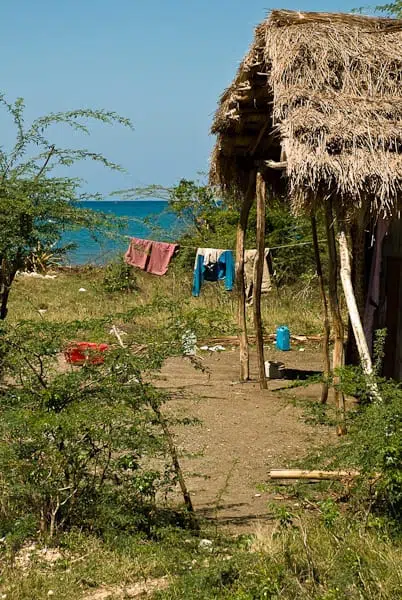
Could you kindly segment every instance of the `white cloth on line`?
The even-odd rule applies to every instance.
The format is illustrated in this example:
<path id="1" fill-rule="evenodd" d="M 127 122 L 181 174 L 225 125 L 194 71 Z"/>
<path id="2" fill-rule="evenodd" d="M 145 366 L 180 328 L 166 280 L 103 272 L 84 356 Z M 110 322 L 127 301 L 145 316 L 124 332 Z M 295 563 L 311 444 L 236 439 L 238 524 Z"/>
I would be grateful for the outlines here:
<path id="1" fill-rule="evenodd" d="M 244 275 L 246 294 L 246 301 L 251 301 L 253 286 L 255 270 L 255 261 L 257 250 L 252 248 L 251 250 L 245 250 L 244 265 Z M 265 248 L 264 256 L 263 273 L 261 292 L 264 293 L 268 293 L 272 288 L 270 273 L 269 272 L 267 259 L 270 252 L 270 248 Z"/>

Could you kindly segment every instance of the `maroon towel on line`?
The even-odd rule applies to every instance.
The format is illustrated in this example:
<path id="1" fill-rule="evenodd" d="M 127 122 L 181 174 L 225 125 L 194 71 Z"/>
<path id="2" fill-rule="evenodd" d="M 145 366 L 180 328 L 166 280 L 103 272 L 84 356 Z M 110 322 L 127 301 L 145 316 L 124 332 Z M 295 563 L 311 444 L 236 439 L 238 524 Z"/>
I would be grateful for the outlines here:
<path id="1" fill-rule="evenodd" d="M 124 256 L 125 262 L 132 266 L 140 268 L 145 271 L 147 264 L 151 251 L 152 241 L 142 239 L 138 238 L 131 238 L 128 249 Z"/>
<path id="2" fill-rule="evenodd" d="M 126 263 L 130 265 L 141 269 L 152 274 L 163 276 L 167 271 L 172 257 L 178 245 L 172 243 L 158 242 L 131 237 L 129 247 L 124 257 Z"/>
<path id="3" fill-rule="evenodd" d="M 151 255 L 148 263 L 146 269 L 147 272 L 157 275 L 162 275 L 166 274 L 169 265 L 172 257 L 177 247 L 177 244 L 174 244 L 162 242 L 152 242 L 152 246 Z"/>

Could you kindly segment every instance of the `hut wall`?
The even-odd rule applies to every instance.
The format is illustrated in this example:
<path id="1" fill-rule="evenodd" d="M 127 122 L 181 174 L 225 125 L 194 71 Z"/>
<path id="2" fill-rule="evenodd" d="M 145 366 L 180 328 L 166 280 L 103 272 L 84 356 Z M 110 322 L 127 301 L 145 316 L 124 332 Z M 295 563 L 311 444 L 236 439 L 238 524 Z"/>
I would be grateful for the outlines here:
<path id="1" fill-rule="evenodd" d="M 402 257 L 402 218 L 396 218 L 391 222 L 383 248 L 381 276 L 381 300 L 375 326 L 377 328 L 386 328 L 387 332 L 383 370 L 383 374 L 398 381 L 402 381 Z"/>

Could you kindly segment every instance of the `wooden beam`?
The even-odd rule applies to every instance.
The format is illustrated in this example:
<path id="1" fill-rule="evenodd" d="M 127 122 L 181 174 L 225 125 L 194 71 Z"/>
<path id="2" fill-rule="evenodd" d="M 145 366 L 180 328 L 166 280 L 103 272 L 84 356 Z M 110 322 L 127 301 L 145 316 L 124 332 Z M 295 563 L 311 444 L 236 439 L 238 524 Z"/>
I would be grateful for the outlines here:
<path id="1" fill-rule="evenodd" d="M 312 470 L 290 469 L 275 469 L 270 471 L 270 479 L 296 479 L 319 480 L 337 480 L 354 478 L 360 475 L 359 471 L 353 470 L 336 470 L 332 471 Z"/>
<path id="2" fill-rule="evenodd" d="M 271 160 L 265 160 L 263 164 L 267 167 L 272 169 L 279 170 L 283 170 L 287 168 L 287 161 L 283 161 L 279 162 Z"/>
<path id="3" fill-rule="evenodd" d="M 330 326 L 327 300 L 321 260 L 318 240 L 316 219 L 315 215 L 311 215 L 311 223 L 313 240 L 313 244 L 316 263 L 316 270 L 319 283 L 320 292 L 323 314 L 323 339 L 322 343 L 323 355 L 323 381 L 321 395 L 321 403 L 326 404 L 328 397 L 328 393 L 330 370 L 330 356 L 329 352 Z"/>
<path id="4" fill-rule="evenodd" d="M 381 400 L 377 385 L 375 381 L 371 358 L 364 332 L 352 284 L 350 259 L 347 239 L 345 231 L 341 230 L 338 235 L 341 268 L 340 271 L 342 284 L 351 323 L 359 354 L 362 368 L 364 373 L 367 377 L 367 384 L 370 394 L 374 400 Z"/>
<path id="5" fill-rule="evenodd" d="M 339 304 L 338 291 L 338 261 L 336 248 L 335 225 L 332 207 L 332 198 L 327 198 L 324 203 L 325 209 L 325 218 L 328 247 L 328 268 L 329 300 L 332 322 L 334 333 L 333 370 L 339 369 L 343 366 L 344 350 L 344 328 Z M 340 378 L 336 373 L 333 378 L 334 386 L 335 399 L 337 410 L 337 431 L 338 435 L 342 435 L 346 434 L 345 416 L 345 401 L 344 396 L 339 388 Z"/>
<path id="6" fill-rule="evenodd" d="M 260 131 L 257 137 L 257 139 L 253 145 L 250 151 L 250 156 L 254 156 L 255 153 L 270 124 L 271 119 L 266 117 L 266 121 Z"/>
<path id="7" fill-rule="evenodd" d="M 238 335 L 240 350 L 240 381 L 246 381 L 250 379 L 249 366 L 249 349 L 247 332 L 246 311 L 246 300 L 244 276 L 244 260 L 245 240 L 250 210 L 254 201 L 255 195 L 255 190 L 256 172 L 254 169 L 250 174 L 248 188 L 242 203 L 241 207 L 239 220 L 237 228 L 236 245 L 236 259 L 235 276 L 237 295 L 238 309 L 237 307 L 239 335 Z"/>
<path id="8" fill-rule="evenodd" d="M 262 174 L 258 170 L 256 178 L 257 217 L 256 246 L 257 250 L 255 260 L 253 290 L 253 300 L 254 322 L 255 331 L 258 369 L 258 376 L 261 389 L 267 389 L 267 381 L 265 373 L 264 349 L 263 336 L 263 328 L 261 314 L 261 293 L 263 273 L 263 269 L 265 257 L 265 219 L 266 197 L 266 185 Z"/>

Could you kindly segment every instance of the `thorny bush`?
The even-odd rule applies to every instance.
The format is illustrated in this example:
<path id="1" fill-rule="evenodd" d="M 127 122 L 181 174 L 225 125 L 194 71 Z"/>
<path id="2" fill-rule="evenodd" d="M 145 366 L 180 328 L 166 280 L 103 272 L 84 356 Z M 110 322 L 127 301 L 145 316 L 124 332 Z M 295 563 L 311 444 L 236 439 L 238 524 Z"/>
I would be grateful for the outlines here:
<path id="1" fill-rule="evenodd" d="M 146 369 L 159 368 L 166 355 L 181 351 L 174 338 L 167 342 L 170 332 L 166 329 L 162 341 L 155 340 L 149 353 L 144 347 L 140 353 L 112 345 L 106 354 L 104 364 L 73 366 L 64 363 L 62 351 L 68 340 L 76 339 L 85 329 L 88 336 L 88 323 L 75 323 L 64 325 L 43 322 L 39 324 L 22 323 L 15 327 L 3 325 L 0 334 L 0 409 L 0 534 L 5 535 L 19 528 L 27 534 L 32 534 L 39 529 L 45 536 L 75 526 L 98 530 L 112 521 L 149 531 L 151 518 L 155 511 L 155 494 L 165 492 L 175 485 L 175 477 L 159 418 L 161 406 L 169 396 L 143 379 Z M 96 338 L 110 323 L 98 322 L 91 333 Z M 128 347 L 133 341 L 126 338 Z"/>

